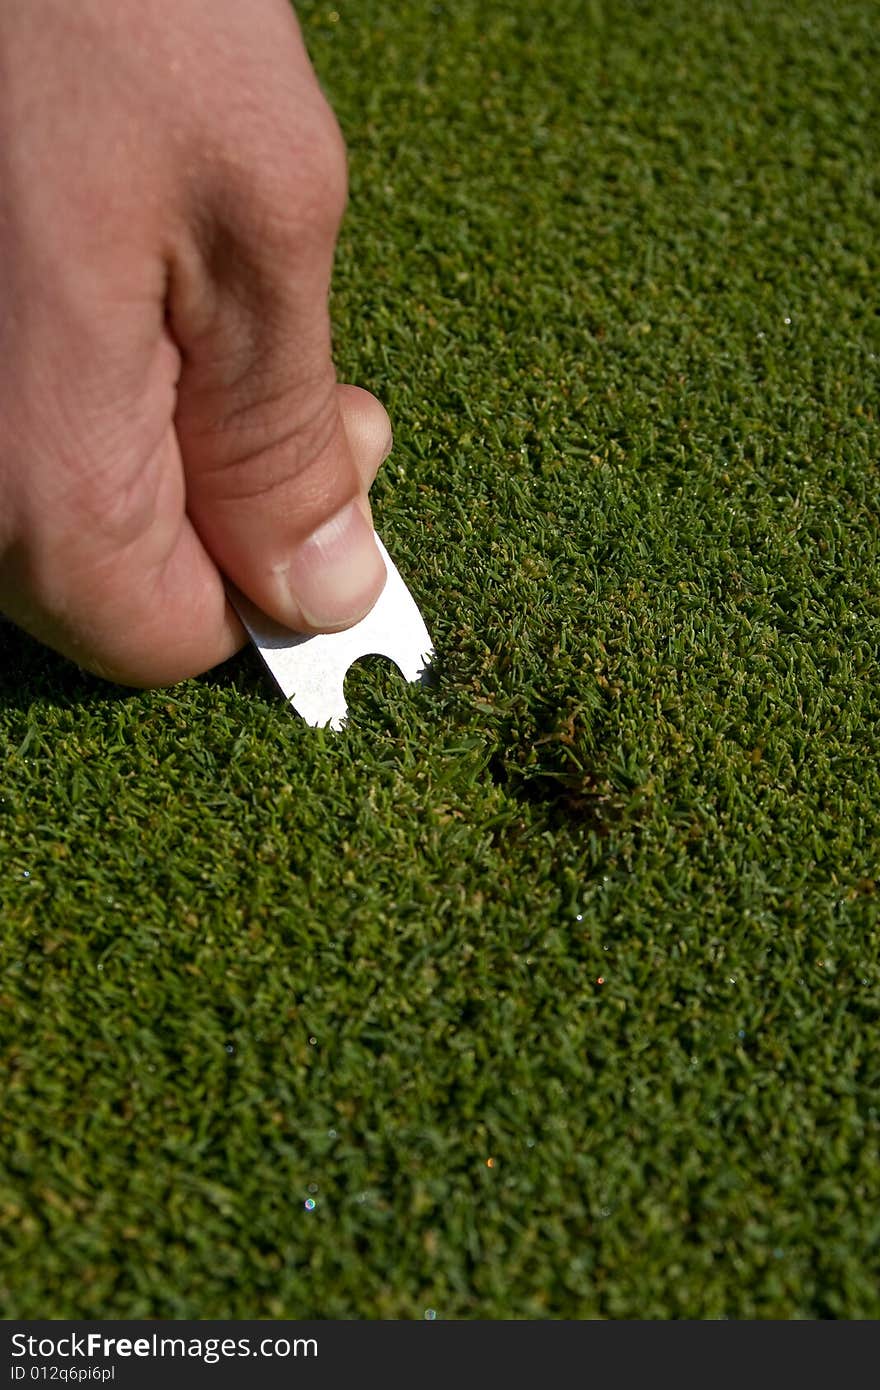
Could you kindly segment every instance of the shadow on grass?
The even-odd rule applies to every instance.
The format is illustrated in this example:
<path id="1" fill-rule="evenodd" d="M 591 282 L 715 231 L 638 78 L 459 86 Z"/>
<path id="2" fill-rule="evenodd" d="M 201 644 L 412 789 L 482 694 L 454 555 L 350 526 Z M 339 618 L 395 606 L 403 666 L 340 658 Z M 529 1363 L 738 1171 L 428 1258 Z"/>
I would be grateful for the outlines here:
<path id="1" fill-rule="evenodd" d="M 551 829 L 576 828 L 603 838 L 618 826 L 641 818 L 638 789 L 615 786 L 602 769 L 591 767 L 581 751 L 570 746 L 578 741 L 576 731 L 558 727 L 558 714 L 550 707 L 530 738 L 511 728 L 498 727 L 486 769 L 493 782 Z M 143 690 L 110 683 L 80 668 L 7 621 L 0 621 L 0 709 L 26 712 L 37 705 L 43 708 L 108 708 L 144 699 Z M 398 740 L 402 675 L 390 659 L 371 654 L 354 663 L 346 676 L 345 691 L 352 721 L 381 738 Z M 174 688 L 198 705 L 200 693 L 209 699 L 214 692 L 248 700 L 281 701 L 276 684 L 255 649 L 249 645 L 222 664 Z M 437 664 L 422 685 L 433 690 L 445 684 Z M 168 692 L 156 691 L 164 699 Z M 457 723 L 450 709 L 451 723 Z"/>
<path id="2" fill-rule="evenodd" d="M 55 707 L 88 706 L 111 706 L 142 698 L 143 690 L 109 682 L 85 670 L 41 643 L 7 620 L 0 618 L 0 710 L 29 710 L 36 702 Z M 256 652 L 249 646 L 217 667 L 179 685 L 178 690 L 191 686 L 206 689 L 235 690 L 248 695 L 264 694 L 272 688 L 271 680 Z"/>
<path id="3" fill-rule="evenodd" d="M 115 703 L 135 693 L 129 689 L 102 681 L 42 644 L 7 620 L 0 621 L 0 709 L 28 710 L 35 702 L 57 706 L 66 706 L 96 703 Z"/>

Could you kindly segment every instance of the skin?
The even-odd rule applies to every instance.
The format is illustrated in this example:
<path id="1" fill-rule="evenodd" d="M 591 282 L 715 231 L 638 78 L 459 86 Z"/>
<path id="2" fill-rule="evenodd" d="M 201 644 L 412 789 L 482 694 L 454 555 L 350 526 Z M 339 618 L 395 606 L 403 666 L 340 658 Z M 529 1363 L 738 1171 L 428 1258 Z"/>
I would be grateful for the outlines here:
<path id="1" fill-rule="evenodd" d="M 372 607 L 384 583 L 384 567 L 374 545 L 367 492 L 392 443 L 388 416 L 370 393 L 336 383 L 327 303 L 335 242 L 346 199 L 346 156 L 337 123 L 317 83 L 288 0 L 76 0 L 0 0 L 0 608 L 24 629 L 87 669 L 130 686 L 162 686 L 207 670 L 244 645 L 245 634 L 225 595 L 224 575 L 273 618 L 301 631 L 333 630 L 356 622 Z"/>

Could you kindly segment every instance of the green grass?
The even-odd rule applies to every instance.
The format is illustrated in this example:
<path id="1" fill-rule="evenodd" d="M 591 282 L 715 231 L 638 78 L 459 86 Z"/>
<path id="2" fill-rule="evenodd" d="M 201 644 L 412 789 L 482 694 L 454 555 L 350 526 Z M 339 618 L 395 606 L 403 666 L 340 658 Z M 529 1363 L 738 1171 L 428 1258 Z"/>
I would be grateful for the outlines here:
<path id="1" fill-rule="evenodd" d="M 2 1117 L 0 1308 L 5 1316 L 384 1317 L 773 1317 L 880 1317 L 880 671 L 880 523 L 878 519 L 878 28 L 870 0 L 651 0 L 647 3 L 340 0 L 299 7 L 311 52 L 349 141 L 352 185 L 333 302 L 340 373 L 377 391 L 394 417 L 396 449 L 375 489 L 377 524 L 420 601 L 439 648 L 435 688 L 409 688 L 376 661 L 350 675 L 351 728 L 340 737 L 309 730 L 283 705 L 252 652 L 174 690 L 134 694 L 99 684 L 9 628 L 2 629 Z"/>

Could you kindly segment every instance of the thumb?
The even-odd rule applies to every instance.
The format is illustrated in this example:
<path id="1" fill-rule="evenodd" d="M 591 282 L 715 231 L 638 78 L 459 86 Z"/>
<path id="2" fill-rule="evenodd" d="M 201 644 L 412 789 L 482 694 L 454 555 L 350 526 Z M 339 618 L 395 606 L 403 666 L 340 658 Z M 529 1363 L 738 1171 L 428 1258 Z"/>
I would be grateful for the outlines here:
<path id="1" fill-rule="evenodd" d="M 300 167 L 296 187 L 286 199 L 274 188 L 272 210 L 256 207 L 253 192 L 236 203 L 227 196 L 207 267 L 179 275 L 170 293 L 171 327 L 183 357 L 175 421 L 186 478 L 188 514 L 216 565 L 265 613 L 297 631 L 335 630 L 355 623 L 373 606 L 385 582 L 385 565 L 375 545 L 367 490 L 391 443 L 390 425 L 382 406 L 368 393 L 337 385 L 332 361 L 327 300 L 335 234 L 344 201 L 344 156 L 342 197 L 326 157 L 317 181 Z M 280 220 L 278 206 L 294 211 Z"/>

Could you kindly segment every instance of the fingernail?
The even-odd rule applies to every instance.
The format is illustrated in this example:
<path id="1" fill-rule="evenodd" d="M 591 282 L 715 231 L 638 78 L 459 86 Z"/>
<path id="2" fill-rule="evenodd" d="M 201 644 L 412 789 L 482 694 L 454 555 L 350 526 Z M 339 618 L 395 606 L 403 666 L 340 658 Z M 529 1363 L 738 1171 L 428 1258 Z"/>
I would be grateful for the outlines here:
<path id="1" fill-rule="evenodd" d="M 319 528 L 297 548 L 281 578 L 288 590 L 288 599 L 301 613 L 310 627 L 320 630 L 341 629 L 361 619 L 371 608 L 381 592 L 386 576 L 385 566 L 376 546 L 372 529 L 356 502 L 352 501 Z"/>

